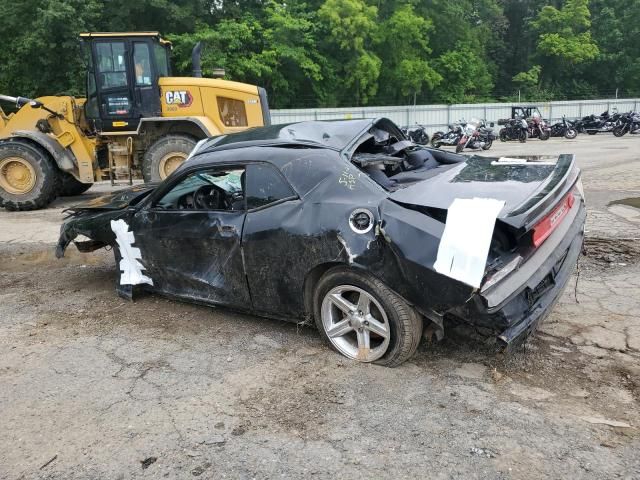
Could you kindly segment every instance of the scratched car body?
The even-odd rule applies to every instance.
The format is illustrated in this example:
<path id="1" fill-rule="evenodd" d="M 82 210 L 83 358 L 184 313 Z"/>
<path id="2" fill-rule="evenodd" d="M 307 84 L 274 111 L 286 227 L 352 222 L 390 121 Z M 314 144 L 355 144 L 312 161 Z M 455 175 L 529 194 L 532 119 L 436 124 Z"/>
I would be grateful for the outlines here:
<path id="1" fill-rule="evenodd" d="M 142 289 L 193 302 L 224 306 L 262 316 L 297 321 L 313 318 L 322 337 L 345 357 L 394 367 L 413 355 L 424 331 L 441 339 L 450 323 L 469 322 L 504 346 L 516 344 L 530 333 L 548 313 L 570 277 L 582 248 L 585 210 L 579 172 L 573 155 L 519 158 L 465 157 L 412 144 L 389 119 L 280 124 L 201 141 L 188 161 L 161 184 L 137 186 L 71 209 L 62 227 L 56 254 L 61 257 L 72 240 L 82 252 L 112 246 L 120 269 L 117 291 L 130 299 Z M 470 219 L 469 224 L 480 222 L 477 232 L 466 225 L 465 212 L 484 215 L 483 202 L 489 199 L 494 210 L 486 220 Z M 474 280 L 465 269 L 479 263 L 481 270 Z M 462 273 L 452 273 L 455 261 Z M 449 239 L 456 228 L 464 231 Z"/>

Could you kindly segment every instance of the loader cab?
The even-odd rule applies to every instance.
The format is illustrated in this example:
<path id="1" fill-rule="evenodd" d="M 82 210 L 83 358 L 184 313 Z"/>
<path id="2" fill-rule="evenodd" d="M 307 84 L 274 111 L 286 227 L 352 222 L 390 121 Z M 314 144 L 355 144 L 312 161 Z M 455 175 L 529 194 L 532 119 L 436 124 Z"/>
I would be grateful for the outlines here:
<path id="1" fill-rule="evenodd" d="M 85 113 L 88 120 L 94 125 L 97 132 L 104 133 L 115 133 L 136 131 L 141 118 L 161 116 L 160 89 L 157 79 L 170 76 L 170 42 L 163 40 L 157 32 L 140 32 L 138 33 L 84 33 L 80 34 L 87 62 L 87 101 L 85 105 Z"/>

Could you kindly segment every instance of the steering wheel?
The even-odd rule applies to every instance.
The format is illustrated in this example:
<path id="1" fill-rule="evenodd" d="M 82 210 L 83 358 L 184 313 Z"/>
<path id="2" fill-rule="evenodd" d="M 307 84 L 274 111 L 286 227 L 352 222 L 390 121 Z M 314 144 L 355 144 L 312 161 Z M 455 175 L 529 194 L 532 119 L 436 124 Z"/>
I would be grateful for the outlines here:
<path id="1" fill-rule="evenodd" d="M 193 197 L 194 208 L 202 210 L 227 210 L 231 209 L 231 203 L 227 196 L 226 192 L 222 189 L 214 185 L 206 185 L 197 189 Z"/>

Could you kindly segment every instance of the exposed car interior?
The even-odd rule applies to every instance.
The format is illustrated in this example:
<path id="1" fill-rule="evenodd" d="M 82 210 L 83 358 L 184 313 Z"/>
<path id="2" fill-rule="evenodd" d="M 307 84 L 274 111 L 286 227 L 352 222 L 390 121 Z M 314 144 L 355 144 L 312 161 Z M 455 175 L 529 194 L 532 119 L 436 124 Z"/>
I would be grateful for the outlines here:
<path id="1" fill-rule="evenodd" d="M 377 183 L 386 189 L 392 191 L 440 173 L 444 170 L 466 159 L 466 157 L 414 144 L 409 140 L 390 122 L 378 122 L 361 138 L 350 160 L 355 164 Z"/>
<path id="2" fill-rule="evenodd" d="M 216 169 L 196 172 L 189 175 L 176 185 L 153 206 L 165 210 L 221 210 L 236 211 L 245 209 L 245 172 L 243 168 L 228 170 L 220 170 Z"/>

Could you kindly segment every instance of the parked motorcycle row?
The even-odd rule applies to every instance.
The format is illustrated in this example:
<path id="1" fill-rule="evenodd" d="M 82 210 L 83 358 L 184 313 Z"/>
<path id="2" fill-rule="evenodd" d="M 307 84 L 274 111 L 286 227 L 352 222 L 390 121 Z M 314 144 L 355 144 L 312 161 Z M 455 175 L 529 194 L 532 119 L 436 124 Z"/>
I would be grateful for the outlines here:
<path id="1" fill-rule="evenodd" d="M 632 111 L 625 113 L 621 113 L 615 112 L 611 115 L 608 110 L 598 116 L 594 115 L 587 116 L 575 122 L 575 127 L 578 132 L 593 135 L 600 133 L 612 133 L 617 137 L 621 137 L 628 133 L 636 134 L 640 133 L 640 114 Z"/>
<path id="2" fill-rule="evenodd" d="M 497 137 L 492 128 L 494 124 L 487 125 L 485 120 L 472 119 L 469 123 L 463 119 L 448 126 L 448 131 L 437 131 L 430 138 L 424 126 L 418 124 L 402 128 L 404 134 L 416 144 L 427 145 L 437 148 L 449 146 L 454 147 L 458 153 L 466 149 L 487 150 L 491 148 L 493 141 L 497 138 L 504 142 L 513 140 L 517 140 L 523 143 L 532 138 L 537 138 L 544 141 L 552 137 L 576 138 L 579 133 L 593 135 L 600 133 L 612 133 L 617 137 L 621 137 L 628 133 L 633 134 L 640 134 L 640 113 L 631 111 L 627 113 L 616 113 L 611 114 L 607 111 L 599 115 L 590 115 L 578 120 L 569 121 L 564 114 L 561 120 L 551 125 L 543 119 L 537 107 L 512 107 L 512 118 L 498 120 L 499 129 Z"/>

